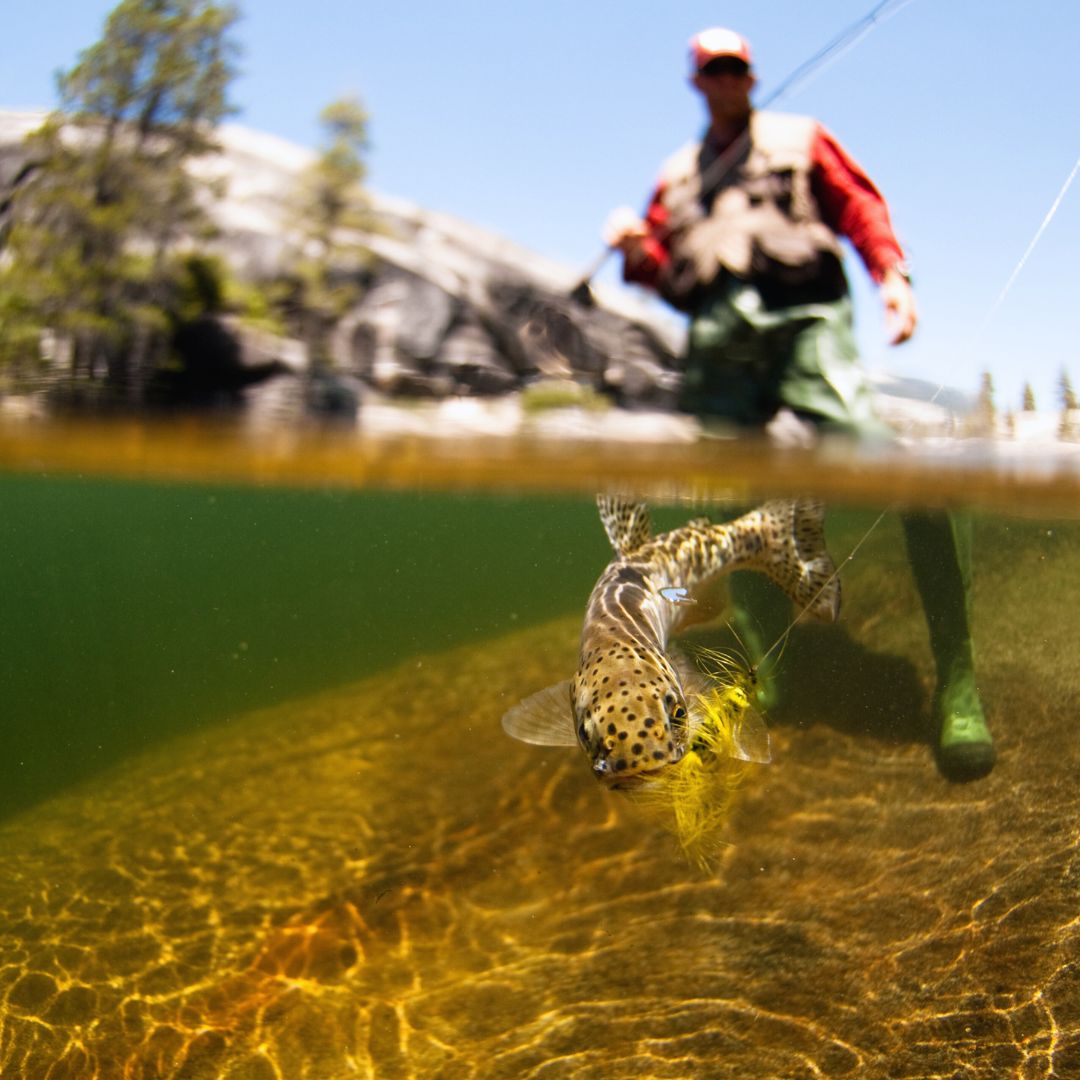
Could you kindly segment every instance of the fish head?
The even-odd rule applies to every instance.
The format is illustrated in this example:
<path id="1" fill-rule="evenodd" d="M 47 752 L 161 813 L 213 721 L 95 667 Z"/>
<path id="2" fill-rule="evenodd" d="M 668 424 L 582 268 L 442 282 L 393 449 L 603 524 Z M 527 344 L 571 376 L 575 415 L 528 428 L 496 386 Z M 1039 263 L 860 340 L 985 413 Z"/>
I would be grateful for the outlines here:
<path id="1" fill-rule="evenodd" d="M 591 760 L 594 775 L 610 787 L 628 787 L 681 760 L 688 748 L 690 723 L 687 698 L 678 672 L 661 652 L 631 645 L 619 645 L 587 653 L 570 689 L 577 739 Z"/>

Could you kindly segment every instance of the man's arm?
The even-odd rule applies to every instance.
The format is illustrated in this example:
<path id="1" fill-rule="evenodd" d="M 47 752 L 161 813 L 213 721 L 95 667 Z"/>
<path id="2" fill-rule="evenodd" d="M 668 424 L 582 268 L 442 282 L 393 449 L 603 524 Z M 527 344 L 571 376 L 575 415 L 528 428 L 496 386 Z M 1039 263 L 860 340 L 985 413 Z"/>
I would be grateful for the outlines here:
<path id="1" fill-rule="evenodd" d="M 912 337 L 917 321 L 915 301 L 902 250 L 894 233 L 884 198 L 863 170 L 825 129 L 819 124 L 812 149 L 812 187 L 824 221 L 836 232 L 847 237 L 856 249 L 873 280 L 880 285 L 890 343 L 899 344 Z"/>
<path id="2" fill-rule="evenodd" d="M 644 218 L 628 207 L 620 207 L 610 213 L 603 230 L 604 241 L 611 247 L 621 251 L 624 257 L 623 276 L 626 282 L 656 288 L 658 277 L 670 258 L 665 239 L 668 212 L 661 199 L 663 188 L 659 187 L 654 193 Z"/>

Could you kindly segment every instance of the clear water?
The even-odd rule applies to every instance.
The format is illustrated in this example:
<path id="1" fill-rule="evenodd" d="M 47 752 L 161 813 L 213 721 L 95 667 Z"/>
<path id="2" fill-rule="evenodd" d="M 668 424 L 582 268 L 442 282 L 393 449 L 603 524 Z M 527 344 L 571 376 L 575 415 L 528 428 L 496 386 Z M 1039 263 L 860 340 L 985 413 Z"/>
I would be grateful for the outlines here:
<path id="1" fill-rule="evenodd" d="M 498 718 L 517 699 L 572 672 L 584 600 L 610 553 L 582 481 L 590 460 L 564 462 L 566 484 L 496 483 L 463 494 L 407 483 L 399 490 L 296 484 L 177 479 L 161 464 L 132 480 L 121 453 L 92 473 L 26 467 L 0 472 L 0 689 L 4 742 L 0 781 L 0 1077 L 1031 1077 L 1080 1075 L 1080 803 L 1075 730 L 1080 684 L 1073 657 L 1080 589 L 1080 527 L 1059 493 L 1022 518 L 975 507 L 975 626 L 981 688 L 1000 754 L 993 774 L 965 785 L 938 776 L 928 740 L 931 654 L 894 514 L 876 524 L 879 506 L 838 504 L 829 514 L 829 545 L 837 561 L 862 543 L 843 571 L 844 609 L 839 627 L 796 629 L 783 659 L 783 701 L 769 715 L 774 757 L 740 791 L 715 868 L 703 873 L 625 797 L 600 789 L 579 753 L 509 743 Z M 702 512 L 676 502 L 654 513 L 662 529 Z"/>

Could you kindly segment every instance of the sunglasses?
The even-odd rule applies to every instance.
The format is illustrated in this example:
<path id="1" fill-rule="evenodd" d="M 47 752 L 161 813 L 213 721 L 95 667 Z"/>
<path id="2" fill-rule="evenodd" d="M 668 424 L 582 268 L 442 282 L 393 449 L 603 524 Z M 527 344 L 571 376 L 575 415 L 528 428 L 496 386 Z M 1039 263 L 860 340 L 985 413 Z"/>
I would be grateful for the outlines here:
<path id="1" fill-rule="evenodd" d="M 735 57 L 723 56 L 725 57 L 715 57 L 698 69 L 698 75 L 709 77 L 726 75 L 739 76 L 746 76 L 750 70 L 746 62 Z"/>

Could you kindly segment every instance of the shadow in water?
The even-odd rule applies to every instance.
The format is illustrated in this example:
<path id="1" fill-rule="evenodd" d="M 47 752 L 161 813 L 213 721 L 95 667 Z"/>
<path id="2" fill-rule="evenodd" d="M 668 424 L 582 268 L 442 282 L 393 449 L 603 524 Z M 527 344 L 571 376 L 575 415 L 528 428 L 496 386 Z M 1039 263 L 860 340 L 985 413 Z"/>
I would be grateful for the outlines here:
<path id="1" fill-rule="evenodd" d="M 804 727 L 822 723 L 846 734 L 868 737 L 894 744 L 926 742 L 931 737 L 928 697 L 914 664 L 905 657 L 872 651 L 836 627 L 795 627 L 779 661 L 777 679 L 779 701 L 769 711 L 769 723 L 783 726 Z M 695 643 L 707 648 L 726 650 L 742 655 L 743 650 L 731 632 L 723 629 L 695 637 Z"/>

